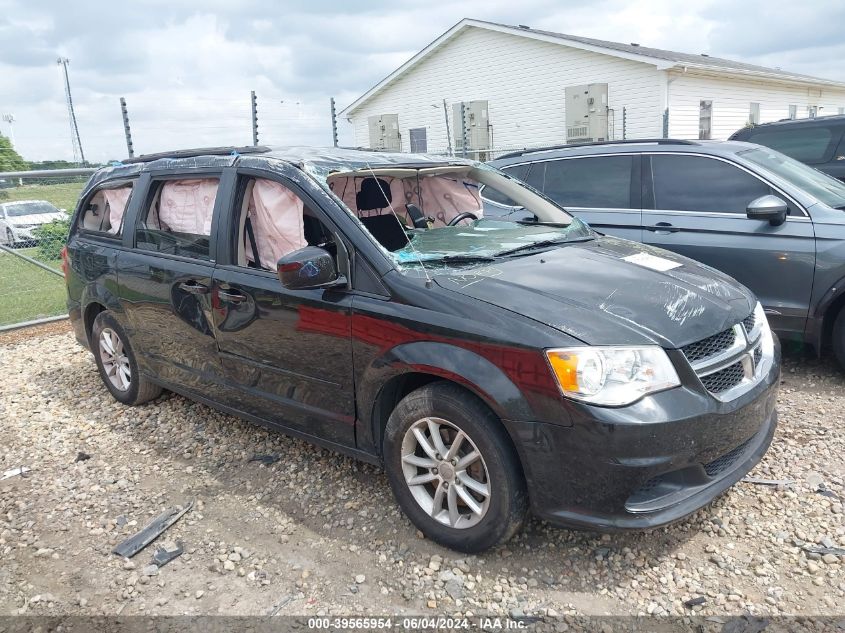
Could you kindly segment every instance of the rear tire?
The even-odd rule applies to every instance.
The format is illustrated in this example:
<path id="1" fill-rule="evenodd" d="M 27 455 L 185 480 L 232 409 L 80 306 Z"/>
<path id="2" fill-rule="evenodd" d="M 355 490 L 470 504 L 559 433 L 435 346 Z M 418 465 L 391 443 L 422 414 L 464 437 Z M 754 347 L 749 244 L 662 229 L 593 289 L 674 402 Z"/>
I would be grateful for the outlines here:
<path id="1" fill-rule="evenodd" d="M 396 499 L 403 511 L 428 538 L 442 545 L 463 552 L 479 552 L 505 542 L 521 529 L 528 509 L 528 501 L 524 479 L 516 453 L 498 418 L 478 399 L 457 385 L 437 381 L 408 394 L 395 408 L 388 421 L 383 446 L 386 471 Z"/>
<path id="2" fill-rule="evenodd" d="M 838 314 L 833 326 L 832 335 L 832 344 L 835 356 L 841 368 L 845 371 L 845 307 Z"/>
<path id="3" fill-rule="evenodd" d="M 132 406 L 142 404 L 160 396 L 163 389 L 140 375 L 135 356 L 125 332 L 108 310 L 96 315 L 92 328 L 91 345 L 102 381 L 115 399 L 124 404 Z"/>

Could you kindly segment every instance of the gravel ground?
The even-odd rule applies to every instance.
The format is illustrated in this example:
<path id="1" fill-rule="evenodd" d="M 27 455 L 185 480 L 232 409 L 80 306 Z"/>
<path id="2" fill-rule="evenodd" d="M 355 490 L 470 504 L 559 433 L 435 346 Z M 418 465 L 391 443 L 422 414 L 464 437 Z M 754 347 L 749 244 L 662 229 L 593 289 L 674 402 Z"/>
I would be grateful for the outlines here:
<path id="1" fill-rule="evenodd" d="M 812 552 L 812 547 L 845 548 L 845 444 L 842 426 L 845 376 L 829 361 L 787 359 L 779 404 L 781 424 L 771 450 L 752 476 L 793 482 L 776 486 L 740 483 L 713 504 L 677 525 L 644 533 L 606 535 L 560 530 L 535 520 L 505 547 L 479 556 L 463 556 L 426 541 L 398 511 L 381 470 L 265 430 L 171 394 L 145 406 L 129 409 L 113 401 L 99 380 L 92 356 L 75 344 L 64 323 L 32 334 L 0 337 L 1 417 L 0 472 L 23 465 L 32 472 L 0 481 L 0 614 L 428 614 L 575 615 L 682 614 L 845 615 L 844 556 Z M 160 569 L 149 568 L 154 545 L 127 561 L 109 551 L 164 510 L 193 499 L 197 504 L 161 538 L 184 543 L 184 554 Z M 277 455 L 280 460 L 269 465 L 248 460 L 256 455 Z M 701 597 L 704 603 L 690 608 L 683 602 Z"/>

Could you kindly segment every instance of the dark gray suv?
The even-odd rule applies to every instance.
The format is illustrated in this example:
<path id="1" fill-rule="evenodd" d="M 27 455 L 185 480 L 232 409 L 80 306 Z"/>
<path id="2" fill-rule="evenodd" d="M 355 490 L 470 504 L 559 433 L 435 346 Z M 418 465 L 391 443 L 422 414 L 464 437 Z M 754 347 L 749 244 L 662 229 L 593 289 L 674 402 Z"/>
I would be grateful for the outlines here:
<path id="1" fill-rule="evenodd" d="M 845 183 L 771 149 L 743 142 L 663 140 L 618 142 L 562 147 L 513 153 L 493 161 L 493 165 L 535 187 L 601 232 L 674 251 L 721 270 L 749 287 L 761 299 L 773 328 L 784 338 L 805 341 L 819 350 L 831 343 L 841 364 L 845 365 L 845 240 Z M 491 201 L 498 204 L 503 215 L 518 215 L 523 212 L 503 199 Z"/>

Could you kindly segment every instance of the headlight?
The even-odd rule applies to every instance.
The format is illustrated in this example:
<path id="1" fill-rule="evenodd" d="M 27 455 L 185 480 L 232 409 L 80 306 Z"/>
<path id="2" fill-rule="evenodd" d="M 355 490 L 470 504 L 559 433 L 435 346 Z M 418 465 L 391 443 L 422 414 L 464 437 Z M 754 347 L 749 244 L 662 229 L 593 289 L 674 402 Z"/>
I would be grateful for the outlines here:
<path id="1" fill-rule="evenodd" d="M 633 403 L 645 395 L 680 385 L 680 381 L 673 365 L 663 349 L 657 346 L 641 347 L 582 347 L 546 350 L 548 362 L 562 392 L 565 396 L 594 404 L 608 406 L 621 406 Z"/>

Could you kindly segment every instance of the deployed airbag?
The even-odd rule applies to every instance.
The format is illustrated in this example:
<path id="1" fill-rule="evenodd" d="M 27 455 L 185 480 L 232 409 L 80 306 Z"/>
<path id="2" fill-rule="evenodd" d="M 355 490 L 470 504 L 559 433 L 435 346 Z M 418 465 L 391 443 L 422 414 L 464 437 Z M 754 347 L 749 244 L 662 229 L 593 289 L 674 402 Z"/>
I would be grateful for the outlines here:
<path id="1" fill-rule="evenodd" d="M 210 235 L 213 211 L 219 180 L 215 179 L 202 179 L 180 180 L 167 181 L 162 187 L 159 203 L 159 218 L 161 226 L 175 232 L 206 236 Z"/>
<path id="2" fill-rule="evenodd" d="M 303 219 L 304 205 L 302 200 L 290 190 L 279 183 L 270 180 L 258 178 L 254 180 L 248 214 L 255 236 L 260 262 L 263 268 L 274 269 L 278 259 L 287 254 L 305 247 L 307 243 L 304 233 L 304 223 Z M 251 261 L 255 261 L 251 246 L 247 240 L 246 247 L 247 258 Z"/>
<path id="3" fill-rule="evenodd" d="M 106 189 L 102 191 L 109 214 L 108 216 L 110 225 L 106 232 L 114 235 L 118 234 L 129 198 L 132 191 L 132 185 L 128 186 L 111 189 Z"/>

